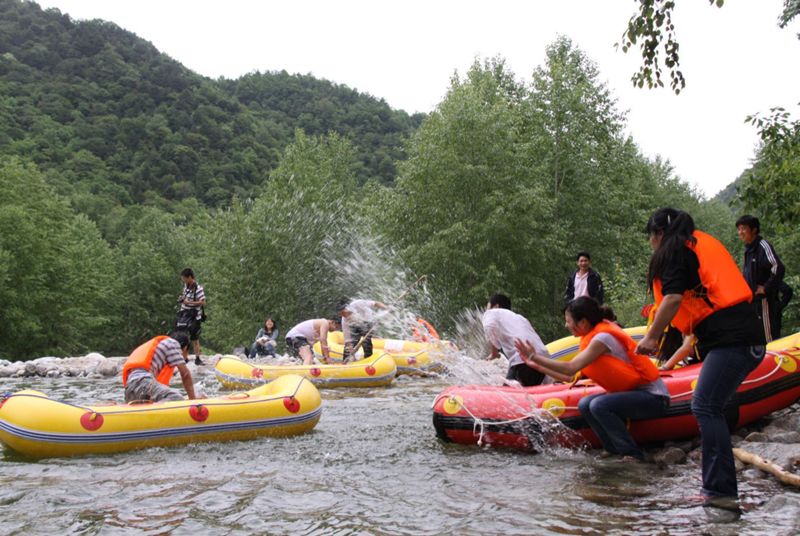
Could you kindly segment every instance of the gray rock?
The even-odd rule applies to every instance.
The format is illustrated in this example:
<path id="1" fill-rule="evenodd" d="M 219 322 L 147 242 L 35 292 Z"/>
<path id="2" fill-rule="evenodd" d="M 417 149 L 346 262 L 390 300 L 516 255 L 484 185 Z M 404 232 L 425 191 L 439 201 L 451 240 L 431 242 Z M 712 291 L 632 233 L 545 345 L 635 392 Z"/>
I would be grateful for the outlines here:
<path id="1" fill-rule="evenodd" d="M 693 443 L 690 439 L 686 441 L 669 441 L 665 442 L 665 447 L 675 447 L 680 449 L 687 453 L 694 448 Z"/>
<path id="2" fill-rule="evenodd" d="M 35 365 L 36 375 L 43 377 L 47 375 L 48 370 L 48 366 L 43 364 L 37 364 Z"/>
<path id="3" fill-rule="evenodd" d="M 800 432 L 794 431 L 781 431 L 783 432 L 774 433 L 769 436 L 769 441 L 776 443 L 800 443 Z"/>
<path id="4" fill-rule="evenodd" d="M 688 460 L 699 463 L 701 461 L 702 457 L 702 449 L 698 448 L 689 452 L 687 456 Z"/>
<path id="5" fill-rule="evenodd" d="M 24 377 L 26 374 L 25 368 L 20 368 L 14 373 L 14 377 Z"/>
<path id="6" fill-rule="evenodd" d="M 654 462 L 669 465 L 684 463 L 687 457 L 686 452 L 682 449 L 674 446 L 670 446 L 662 449 L 654 455 Z"/>
<path id="7" fill-rule="evenodd" d="M 4 378 L 11 377 L 14 373 L 15 371 L 16 370 L 9 366 L 3 366 L 0 370 L 0 378 Z"/>
<path id="8" fill-rule="evenodd" d="M 46 377 L 51 378 L 56 378 L 61 376 L 61 371 L 57 369 L 52 369 L 47 372 L 47 373 Z"/>
<path id="9" fill-rule="evenodd" d="M 769 438 L 766 433 L 758 432 L 752 432 L 746 436 L 745 439 L 746 442 L 768 442 Z"/>
<path id="10" fill-rule="evenodd" d="M 791 470 L 796 461 L 800 459 L 800 444 L 790 443 L 749 442 L 742 445 L 743 449 L 759 456 L 787 470 Z"/>
<path id="11" fill-rule="evenodd" d="M 24 370 L 24 374 L 28 376 L 31 376 L 36 374 L 36 365 L 33 363 L 29 362 L 25 364 Z"/>
<path id="12" fill-rule="evenodd" d="M 767 475 L 762 470 L 752 467 L 746 469 L 741 472 L 741 478 L 748 480 L 758 480 L 763 478 Z"/>
<path id="13" fill-rule="evenodd" d="M 790 519 L 792 518 L 800 520 L 800 496 L 787 494 L 782 494 L 774 496 L 765 503 L 761 508 L 762 511 L 767 513 L 780 512 L 784 519 Z"/>
<path id="14" fill-rule="evenodd" d="M 94 371 L 96 373 L 102 377 L 112 377 L 116 375 L 118 371 L 118 367 L 116 361 L 111 359 L 105 359 L 99 364 L 98 364 Z"/>
<path id="15" fill-rule="evenodd" d="M 90 361 L 98 361 L 98 362 L 105 359 L 105 356 L 97 352 L 92 352 L 83 357 L 85 360 Z"/>

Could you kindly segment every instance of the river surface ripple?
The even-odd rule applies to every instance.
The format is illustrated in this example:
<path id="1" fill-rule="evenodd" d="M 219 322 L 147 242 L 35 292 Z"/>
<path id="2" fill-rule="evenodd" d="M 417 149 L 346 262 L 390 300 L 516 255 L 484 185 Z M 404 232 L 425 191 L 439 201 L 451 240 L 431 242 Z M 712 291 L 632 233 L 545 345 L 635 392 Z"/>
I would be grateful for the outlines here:
<path id="1" fill-rule="evenodd" d="M 566 535 L 644 534 L 798 534 L 800 521 L 759 506 L 771 497 L 787 491 L 768 479 L 740 483 L 747 510 L 738 521 L 727 514 L 684 504 L 683 498 L 698 493 L 700 469 L 694 464 L 665 467 L 594 460 L 594 453 L 561 451 L 534 454 L 443 444 L 435 437 L 430 406 L 437 393 L 446 386 L 443 380 L 403 377 L 390 388 L 366 390 L 323 390 L 324 411 L 314 432 L 298 437 L 186 446 L 71 459 L 28 460 L 6 450 L 0 463 L 0 534 L 432 534 L 543 534 Z M 2 381 L 2 392 L 35 387 L 54 398 L 84 403 L 123 398 L 118 378 L 107 380 L 28 378 Z M 219 391 L 214 378 L 208 373 L 200 382 L 211 397 Z"/>

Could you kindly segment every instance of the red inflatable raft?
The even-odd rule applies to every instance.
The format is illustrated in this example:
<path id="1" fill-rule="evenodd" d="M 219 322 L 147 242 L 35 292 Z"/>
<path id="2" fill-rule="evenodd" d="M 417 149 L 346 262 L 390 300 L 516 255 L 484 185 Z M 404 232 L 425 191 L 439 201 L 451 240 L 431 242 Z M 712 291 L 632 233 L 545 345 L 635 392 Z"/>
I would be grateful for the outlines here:
<path id="1" fill-rule="evenodd" d="M 601 444 L 578 411 L 578 402 L 583 397 L 604 391 L 585 379 L 575 384 L 554 384 L 526 388 L 482 385 L 454 386 L 445 390 L 435 399 L 433 407 L 433 423 L 439 438 L 447 442 L 499 446 L 535 451 L 545 444 L 574 447 L 590 444 L 598 448 Z M 725 412 L 732 428 L 738 428 L 792 404 L 800 398 L 800 333 L 770 343 L 766 357 L 741 385 Z M 699 434 L 697 423 L 691 412 L 691 398 L 702 363 L 661 373 L 671 395 L 671 406 L 662 418 L 630 422 L 629 429 L 637 442 L 644 443 L 693 437 Z"/>

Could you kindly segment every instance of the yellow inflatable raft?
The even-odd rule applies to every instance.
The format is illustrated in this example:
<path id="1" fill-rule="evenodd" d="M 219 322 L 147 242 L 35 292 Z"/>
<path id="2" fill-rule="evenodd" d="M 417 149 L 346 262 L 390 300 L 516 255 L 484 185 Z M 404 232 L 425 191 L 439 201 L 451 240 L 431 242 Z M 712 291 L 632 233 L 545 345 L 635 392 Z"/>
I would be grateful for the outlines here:
<path id="1" fill-rule="evenodd" d="M 290 436 L 310 431 L 319 420 L 321 413 L 321 397 L 315 386 L 301 376 L 286 375 L 271 383 L 249 391 L 211 399 L 159 402 L 150 404 L 83 406 L 51 399 L 41 392 L 26 389 L 0 399 L 0 441 L 12 450 L 36 458 L 122 452 L 138 449 L 179 445 L 198 442 L 242 440 L 266 436 Z"/>
<path id="2" fill-rule="evenodd" d="M 397 367 L 397 375 L 407 374 L 438 373 L 445 371 L 445 367 L 441 360 L 448 343 L 443 341 L 437 341 L 428 343 L 394 339 L 373 338 L 373 355 L 387 354 L 394 360 Z M 340 361 L 343 357 L 344 345 L 344 338 L 341 331 L 329 332 L 328 341 L 331 359 Z M 320 356 L 322 355 L 321 345 L 318 341 L 313 348 L 315 353 Z M 363 357 L 363 350 L 356 352 L 356 357 Z"/>
<path id="3" fill-rule="evenodd" d="M 375 387 L 389 385 L 396 375 L 396 365 L 393 359 L 384 355 L 374 355 L 369 358 L 345 364 L 281 365 L 267 365 L 250 363 L 235 356 L 224 356 L 218 362 L 215 368 L 216 377 L 225 388 L 245 388 L 269 382 L 287 374 L 301 374 L 319 387 Z"/>

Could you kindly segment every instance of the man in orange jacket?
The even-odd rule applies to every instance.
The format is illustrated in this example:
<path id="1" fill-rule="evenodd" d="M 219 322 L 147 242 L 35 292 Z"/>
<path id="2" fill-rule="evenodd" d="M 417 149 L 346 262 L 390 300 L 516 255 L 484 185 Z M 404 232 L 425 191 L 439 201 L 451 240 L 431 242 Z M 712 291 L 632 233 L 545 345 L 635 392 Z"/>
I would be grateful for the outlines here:
<path id="1" fill-rule="evenodd" d="M 175 369 L 179 371 L 183 385 L 190 399 L 200 398 L 195 393 L 192 376 L 187 366 L 190 341 L 187 333 L 179 331 L 167 336 L 158 336 L 142 344 L 131 353 L 123 367 L 122 377 L 125 390 L 125 401 L 129 403 L 142 401 L 183 400 L 184 398 L 177 390 L 170 388 L 169 384 Z"/>

